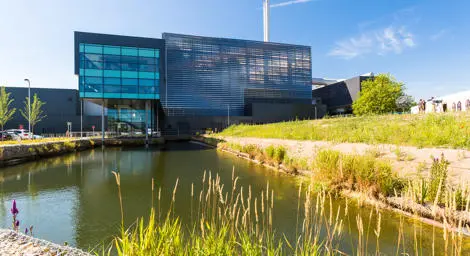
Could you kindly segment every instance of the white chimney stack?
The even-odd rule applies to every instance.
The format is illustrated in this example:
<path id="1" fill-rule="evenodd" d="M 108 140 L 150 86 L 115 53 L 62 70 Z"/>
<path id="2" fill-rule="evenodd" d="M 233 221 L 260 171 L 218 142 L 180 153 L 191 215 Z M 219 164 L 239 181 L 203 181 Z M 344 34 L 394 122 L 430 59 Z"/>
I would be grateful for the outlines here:
<path id="1" fill-rule="evenodd" d="M 265 42 L 269 42 L 269 8 L 270 8 L 269 4 L 269 0 L 263 0 L 263 16 L 264 34 L 264 40 Z"/>

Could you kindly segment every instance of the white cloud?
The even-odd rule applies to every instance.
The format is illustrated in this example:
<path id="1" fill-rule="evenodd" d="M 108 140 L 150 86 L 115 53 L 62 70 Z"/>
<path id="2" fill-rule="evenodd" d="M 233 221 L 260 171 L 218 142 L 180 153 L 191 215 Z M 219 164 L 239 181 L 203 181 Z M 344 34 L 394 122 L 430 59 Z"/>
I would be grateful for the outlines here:
<path id="1" fill-rule="evenodd" d="M 430 38 L 432 41 L 436 41 L 440 39 L 446 35 L 448 31 L 445 29 L 443 29 L 434 34 L 430 36 Z"/>
<path id="2" fill-rule="evenodd" d="M 270 5 L 271 8 L 282 7 L 291 5 L 296 4 L 305 3 L 313 1 L 314 0 L 290 0 L 292 1 L 287 1 L 279 3 L 273 4 Z"/>
<path id="3" fill-rule="evenodd" d="M 396 28 L 392 26 L 384 28 L 384 29 L 366 32 L 358 36 L 336 42 L 336 46 L 330 51 L 328 55 L 335 56 L 345 59 L 352 59 L 356 57 L 368 54 L 386 55 L 389 53 L 401 54 L 406 48 L 412 48 L 416 46 L 414 36 L 411 32 L 407 31 L 405 27 Z"/>

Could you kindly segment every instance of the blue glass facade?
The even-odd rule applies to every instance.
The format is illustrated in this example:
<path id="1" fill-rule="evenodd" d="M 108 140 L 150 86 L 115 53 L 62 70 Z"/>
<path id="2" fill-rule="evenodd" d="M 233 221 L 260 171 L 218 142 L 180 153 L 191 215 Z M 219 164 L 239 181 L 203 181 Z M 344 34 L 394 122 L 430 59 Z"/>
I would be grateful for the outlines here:
<path id="1" fill-rule="evenodd" d="M 233 39 L 228 39 L 164 33 L 161 39 L 75 32 L 75 73 L 79 79 L 79 96 L 104 107 L 107 118 L 107 130 L 122 132 L 145 131 L 146 122 L 152 130 L 159 130 L 158 126 L 177 132 L 216 127 L 221 128 L 234 123 L 258 123 L 310 118 L 313 112 L 311 102 L 311 48 L 305 46 Z"/>
<path id="2" fill-rule="evenodd" d="M 105 99 L 160 99 L 160 49 L 144 48 L 86 43 L 79 43 L 79 87 L 80 97 L 84 98 Z"/>
<path id="3" fill-rule="evenodd" d="M 167 84 L 162 90 L 161 96 L 162 106 L 167 116 L 224 116 L 228 114 L 232 116 L 251 116 L 251 103 L 298 103 L 311 104 L 311 60 L 310 47 L 242 40 L 213 38 L 164 33 L 163 38 L 166 44 L 167 74 Z"/>

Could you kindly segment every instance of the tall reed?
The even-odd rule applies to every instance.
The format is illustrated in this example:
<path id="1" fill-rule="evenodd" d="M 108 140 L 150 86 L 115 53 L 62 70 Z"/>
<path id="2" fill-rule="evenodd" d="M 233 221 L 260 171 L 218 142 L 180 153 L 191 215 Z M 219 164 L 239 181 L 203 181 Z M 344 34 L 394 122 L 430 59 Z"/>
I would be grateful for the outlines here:
<path id="1" fill-rule="evenodd" d="M 156 200 L 159 209 L 155 210 L 152 203 L 148 220 L 141 218 L 133 225 L 114 238 L 113 243 L 100 253 L 109 255 L 114 251 L 119 255 L 346 255 L 341 247 L 345 232 L 351 232 L 351 226 L 358 230 L 358 243 L 352 243 L 356 255 L 381 255 L 380 241 L 382 220 L 382 214 L 378 208 L 371 208 L 367 222 L 359 215 L 355 216 L 355 221 L 349 221 L 350 212 L 348 202 L 337 207 L 333 205 L 334 198 L 332 194 L 325 190 L 316 191 L 311 184 L 299 186 L 297 202 L 296 232 L 294 238 L 290 238 L 285 234 L 278 234 L 273 227 L 275 192 L 269 184 L 256 196 L 250 186 L 246 189 L 238 184 L 239 179 L 232 172 L 232 180 L 228 188 L 223 184 L 219 175 L 208 172 L 204 172 L 200 193 L 195 192 L 192 183 L 190 195 L 190 223 L 184 226 L 175 211 L 176 195 L 179 180 L 177 179 L 174 187 L 170 206 L 161 220 L 160 216 L 161 189 Z M 462 240 L 463 224 L 447 222 L 445 233 L 447 255 L 461 255 L 463 245 Z M 401 216 L 396 249 L 397 254 L 407 253 L 404 232 L 404 221 Z M 114 173 L 117 183 L 122 216 L 123 212 L 119 173 Z M 369 243 L 369 230 L 373 230 L 375 237 L 375 247 Z M 412 253 L 420 255 L 419 250 L 415 247 Z M 415 245 L 419 238 L 415 232 Z"/>

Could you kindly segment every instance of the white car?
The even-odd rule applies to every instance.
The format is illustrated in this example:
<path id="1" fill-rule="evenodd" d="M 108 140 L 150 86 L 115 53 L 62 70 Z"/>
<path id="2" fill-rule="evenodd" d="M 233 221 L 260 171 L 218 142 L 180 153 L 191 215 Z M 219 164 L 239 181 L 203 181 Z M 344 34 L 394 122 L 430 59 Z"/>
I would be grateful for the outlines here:
<path id="1" fill-rule="evenodd" d="M 19 137 L 21 139 L 29 139 L 29 132 L 27 130 L 21 129 L 10 129 L 5 131 L 10 134 L 11 134 L 15 137 Z"/>
<path id="2" fill-rule="evenodd" d="M 43 138 L 42 136 L 33 134 L 30 135 L 29 131 L 24 129 L 12 129 L 5 131 L 13 136 L 12 137 L 16 138 L 18 137 L 21 139 L 29 139 L 30 137 L 30 136 L 34 139 L 39 139 Z"/>

